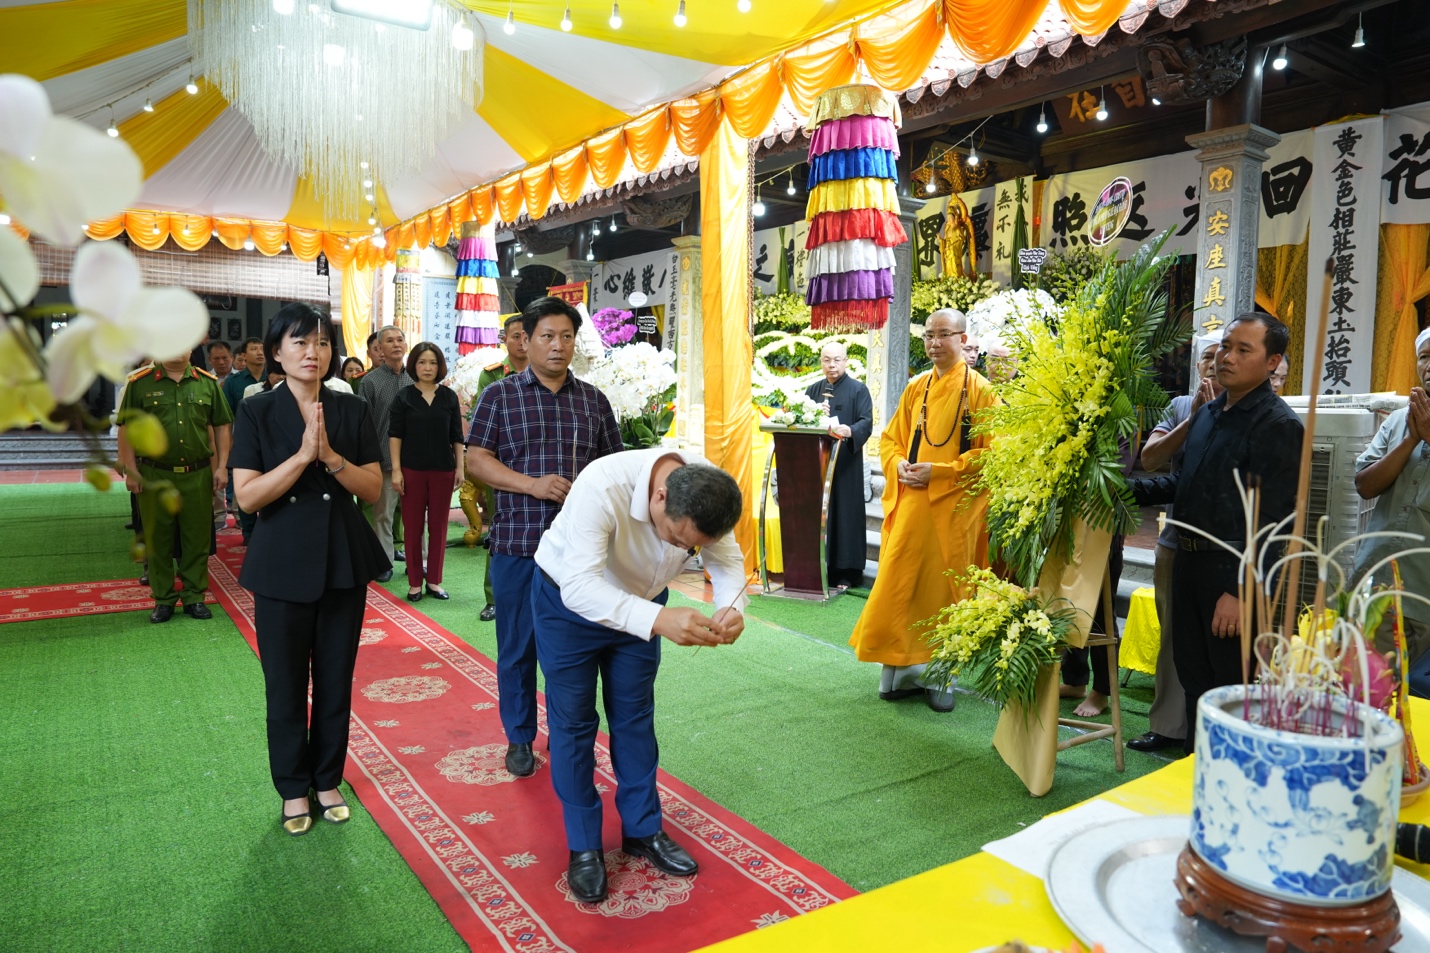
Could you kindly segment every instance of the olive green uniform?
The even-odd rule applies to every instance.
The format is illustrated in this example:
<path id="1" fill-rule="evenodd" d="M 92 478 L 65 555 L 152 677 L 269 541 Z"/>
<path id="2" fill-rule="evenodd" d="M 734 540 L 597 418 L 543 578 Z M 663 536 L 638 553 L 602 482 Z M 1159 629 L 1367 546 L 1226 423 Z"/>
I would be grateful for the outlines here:
<path id="1" fill-rule="evenodd" d="M 495 513 L 495 494 L 492 488 L 478 481 L 468 468 L 466 480 L 459 495 L 459 499 L 470 499 L 473 494 L 479 501 L 487 522 L 490 523 Z M 491 384 L 515 372 L 509 359 L 485 367 L 480 375 L 476 393 L 477 397 Z M 491 575 L 491 555 L 490 548 L 486 549 L 484 591 L 487 606 L 495 604 Z M 481 525 L 478 521 L 472 528 L 479 533 Z M 471 520 L 471 512 L 464 506 L 464 510 Z M 473 398 L 473 410 L 475 409 L 476 397 Z"/>
<path id="2" fill-rule="evenodd" d="M 168 438 L 168 449 L 162 457 L 151 459 L 136 454 L 138 473 L 143 485 L 139 503 L 145 536 L 151 590 L 157 604 L 173 606 L 181 595 L 184 605 L 203 603 L 209 582 L 208 569 L 212 512 L 214 449 L 209 442 L 209 428 L 219 431 L 232 425 L 233 413 L 214 375 L 190 364 L 177 382 L 157 364 L 131 376 L 119 409 L 144 411 L 158 419 Z M 182 507 L 173 515 L 161 504 L 159 484 L 167 480 L 182 496 Z M 175 589 L 174 544 L 176 522 L 181 546 L 178 574 L 184 586 L 181 594 Z"/>

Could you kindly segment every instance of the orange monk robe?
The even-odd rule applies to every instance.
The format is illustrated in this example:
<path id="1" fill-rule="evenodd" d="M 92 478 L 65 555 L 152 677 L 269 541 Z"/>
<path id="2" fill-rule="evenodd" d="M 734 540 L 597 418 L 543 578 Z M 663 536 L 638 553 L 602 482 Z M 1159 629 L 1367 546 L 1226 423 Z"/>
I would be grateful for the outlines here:
<path id="1" fill-rule="evenodd" d="M 879 447 L 886 482 L 883 494 L 884 517 L 877 579 L 850 640 L 859 660 L 901 667 L 929 662 L 932 648 L 924 638 L 930 627 L 917 625 L 966 595 L 956 577 L 944 575 L 951 568 L 961 575 L 972 565 L 988 566 L 987 495 L 973 492 L 979 456 L 988 438 L 975 438 L 970 452 L 959 454 L 964 412 L 976 414 L 997 402 L 992 385 L 978 373 L 968 368 L 966 408 L 958 408 L 966 366 L 961 360 L 940 378 L 934 370 L 913 379 L 903 392 L 897 411 L 884 429 Z M 927 386 L 927 428 L 919 447 L 917 462 L 934 464 L 928 488 L 906 486 L 897 480 L 897 463 L 907 458 Z M 936 447 L 930 441 L 944 441 L 948 442 Z"/>

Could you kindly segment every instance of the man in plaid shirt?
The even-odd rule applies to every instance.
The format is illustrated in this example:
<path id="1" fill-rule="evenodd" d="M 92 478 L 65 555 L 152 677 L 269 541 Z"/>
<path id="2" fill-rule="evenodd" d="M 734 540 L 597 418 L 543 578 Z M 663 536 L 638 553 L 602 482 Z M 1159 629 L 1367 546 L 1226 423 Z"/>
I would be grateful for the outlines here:
<path id="1" fill-rule="evenodd" d="M 538 543 L 558 513 L 576 475 L 591 461 L 623 449 L 619 427 L 608 400 L 597 388 L 568 373 L 582 316 L 572 306 L 552 296 L 533 300 L 523 311 L 522 324 L 528 339 L 528 368 L 489 385 L 478 397 L 468 438 L 468 471 L 496 491 L 496 510 L 490 534 L 492 588 L 500 610 L 496 618 L 498 683 L 500 713 L 509 744 L 505 760 L 507 770 L 517 777 L 529 776 L 536 770 L 532 746 L 536 733 L 536 652 L 530 593 Z"/>

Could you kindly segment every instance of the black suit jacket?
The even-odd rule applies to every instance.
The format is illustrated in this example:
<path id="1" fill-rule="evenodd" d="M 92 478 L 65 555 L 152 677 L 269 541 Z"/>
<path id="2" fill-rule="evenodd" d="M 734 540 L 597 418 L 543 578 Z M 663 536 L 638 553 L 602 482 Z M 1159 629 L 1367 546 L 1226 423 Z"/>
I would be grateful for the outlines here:
<path id="1" fill-rule="evenodd" d="M 294 602 L 316 602 L 327 589 L 363 587 L 391 567 L 372 528 L 361 515 L 351 494 L 318 463 L 308 468 L 278 498 L 260 510 L 238 581 L 246 588 L 265 597 Z M 241 401 L 234 425 L 229 467 L 264 472 L 272 471 L 300 450 L 305 424 L 295 397 L 285 385 Z M 376 431 L 365 402 L 354 396 L 335 393 L 323 386 L 320 391 L 329 445 L 354 467 L 381 461 Z"/>

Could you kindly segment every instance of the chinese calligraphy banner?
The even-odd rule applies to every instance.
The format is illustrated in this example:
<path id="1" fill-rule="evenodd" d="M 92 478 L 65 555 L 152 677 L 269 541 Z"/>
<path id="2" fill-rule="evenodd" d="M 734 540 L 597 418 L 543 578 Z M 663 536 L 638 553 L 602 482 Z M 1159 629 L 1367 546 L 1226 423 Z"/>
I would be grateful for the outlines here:
<path id="1" fill-rule="evenodd" d="M 1323 305 L 1321 271 L 1328 258 L 1334 261 L 1328 339 L 1322 344 L 1324 367 L 1320 381 L 1314 383 L 1323 394 L 1365 393 L 1369 390 L 1376 301 L 1384 122 L 1383 116 L 1373 117 L 1315 128 L 1312 160 L 1316 171 L 1312 181 L 1308 260 L 1307 335 L 1314 335 Z M 1310 380 L 1314 351 L 1307 347 L 1305 377 Z"/>
<path id="2" fill-rule="evenodd" d="M 1268 150 L 1269 157 L 1264 164 L 1261 179 L 1261 207 L 1258 242 L 1260 248 L 1299 244 L 1305 241 L 1310 220 L 1309 187 L 1312 175 L 1313 130 L 1303 130 L 1284 135 L 1281 141 Z"/>
<path id="3" fill-rule="evenodd" d="M 460 356 L 455 338 L 457 324 L 456 303 L 456 291 L 457 279 L 453 277 L 425 277 L 422 282 L 422 333 L 417 338 L 435 343 L 441 350 L 449 366 L 453 366 Z"/>
<path id="4" fill-rule="evenodd" d="M 1381 176 L 1382 220 L 1386 223 L 1405 225 L 1430 223 L 1430 102 L 1386 112 Z"/>
<path id="5" fill-rule="evenodd" d="M 1197 192 L 1201 170 L 1192 150 L 1154 158 L 1050 177 L 1044 188 L 1041 215 L 1040 243 L 1054 252 L 1089 244 L 1090 212 L 1104 188 L 1117 177 L 1126 177 L 1132 184 L 1132 206 L 1126 225 L 1110 245 L 1113 254 L 1128 258 L 1139 245 L 1169 228 L 1174 231 L 1163 250 L 1195 255 L 1200 206 Z"/>
<path id="6" fill-rule="evenodd" d="M 1015 230 L 1018 208 L 1022 206 L 1025 230 L 1025 245 L 1031 238 L 1034 217 L 1032 206 L 1032 177 L 1024 177 L 1000 183 L 996 186 L 991 228 L 992 238 L 990 255 L 992 280 L 1006 287 L 1011 286 L 1015 261 Z"/>
<path id="7" fill-rule="evenodd" d="M 791 267 L 794 250 L 794 230 L 790 225 L 779 228 L 761 229 L 753 231 L 752 283 L 757 291 L 768 296 L 778 293 L 779 259 L 782 250 L 787 257 L 786 266 Z"/>
<path id="8" fill-rule="evenodd" d="M 667 306 L 667 320 L 676 311 L 678 254 L 673 248 L 601 263 L 595 272 L 591 283 L 589 307 L 592 313 L 607 307 L 630 309 L 629 296 L 638 291 L 646 295 L 648 306 Z"/>

